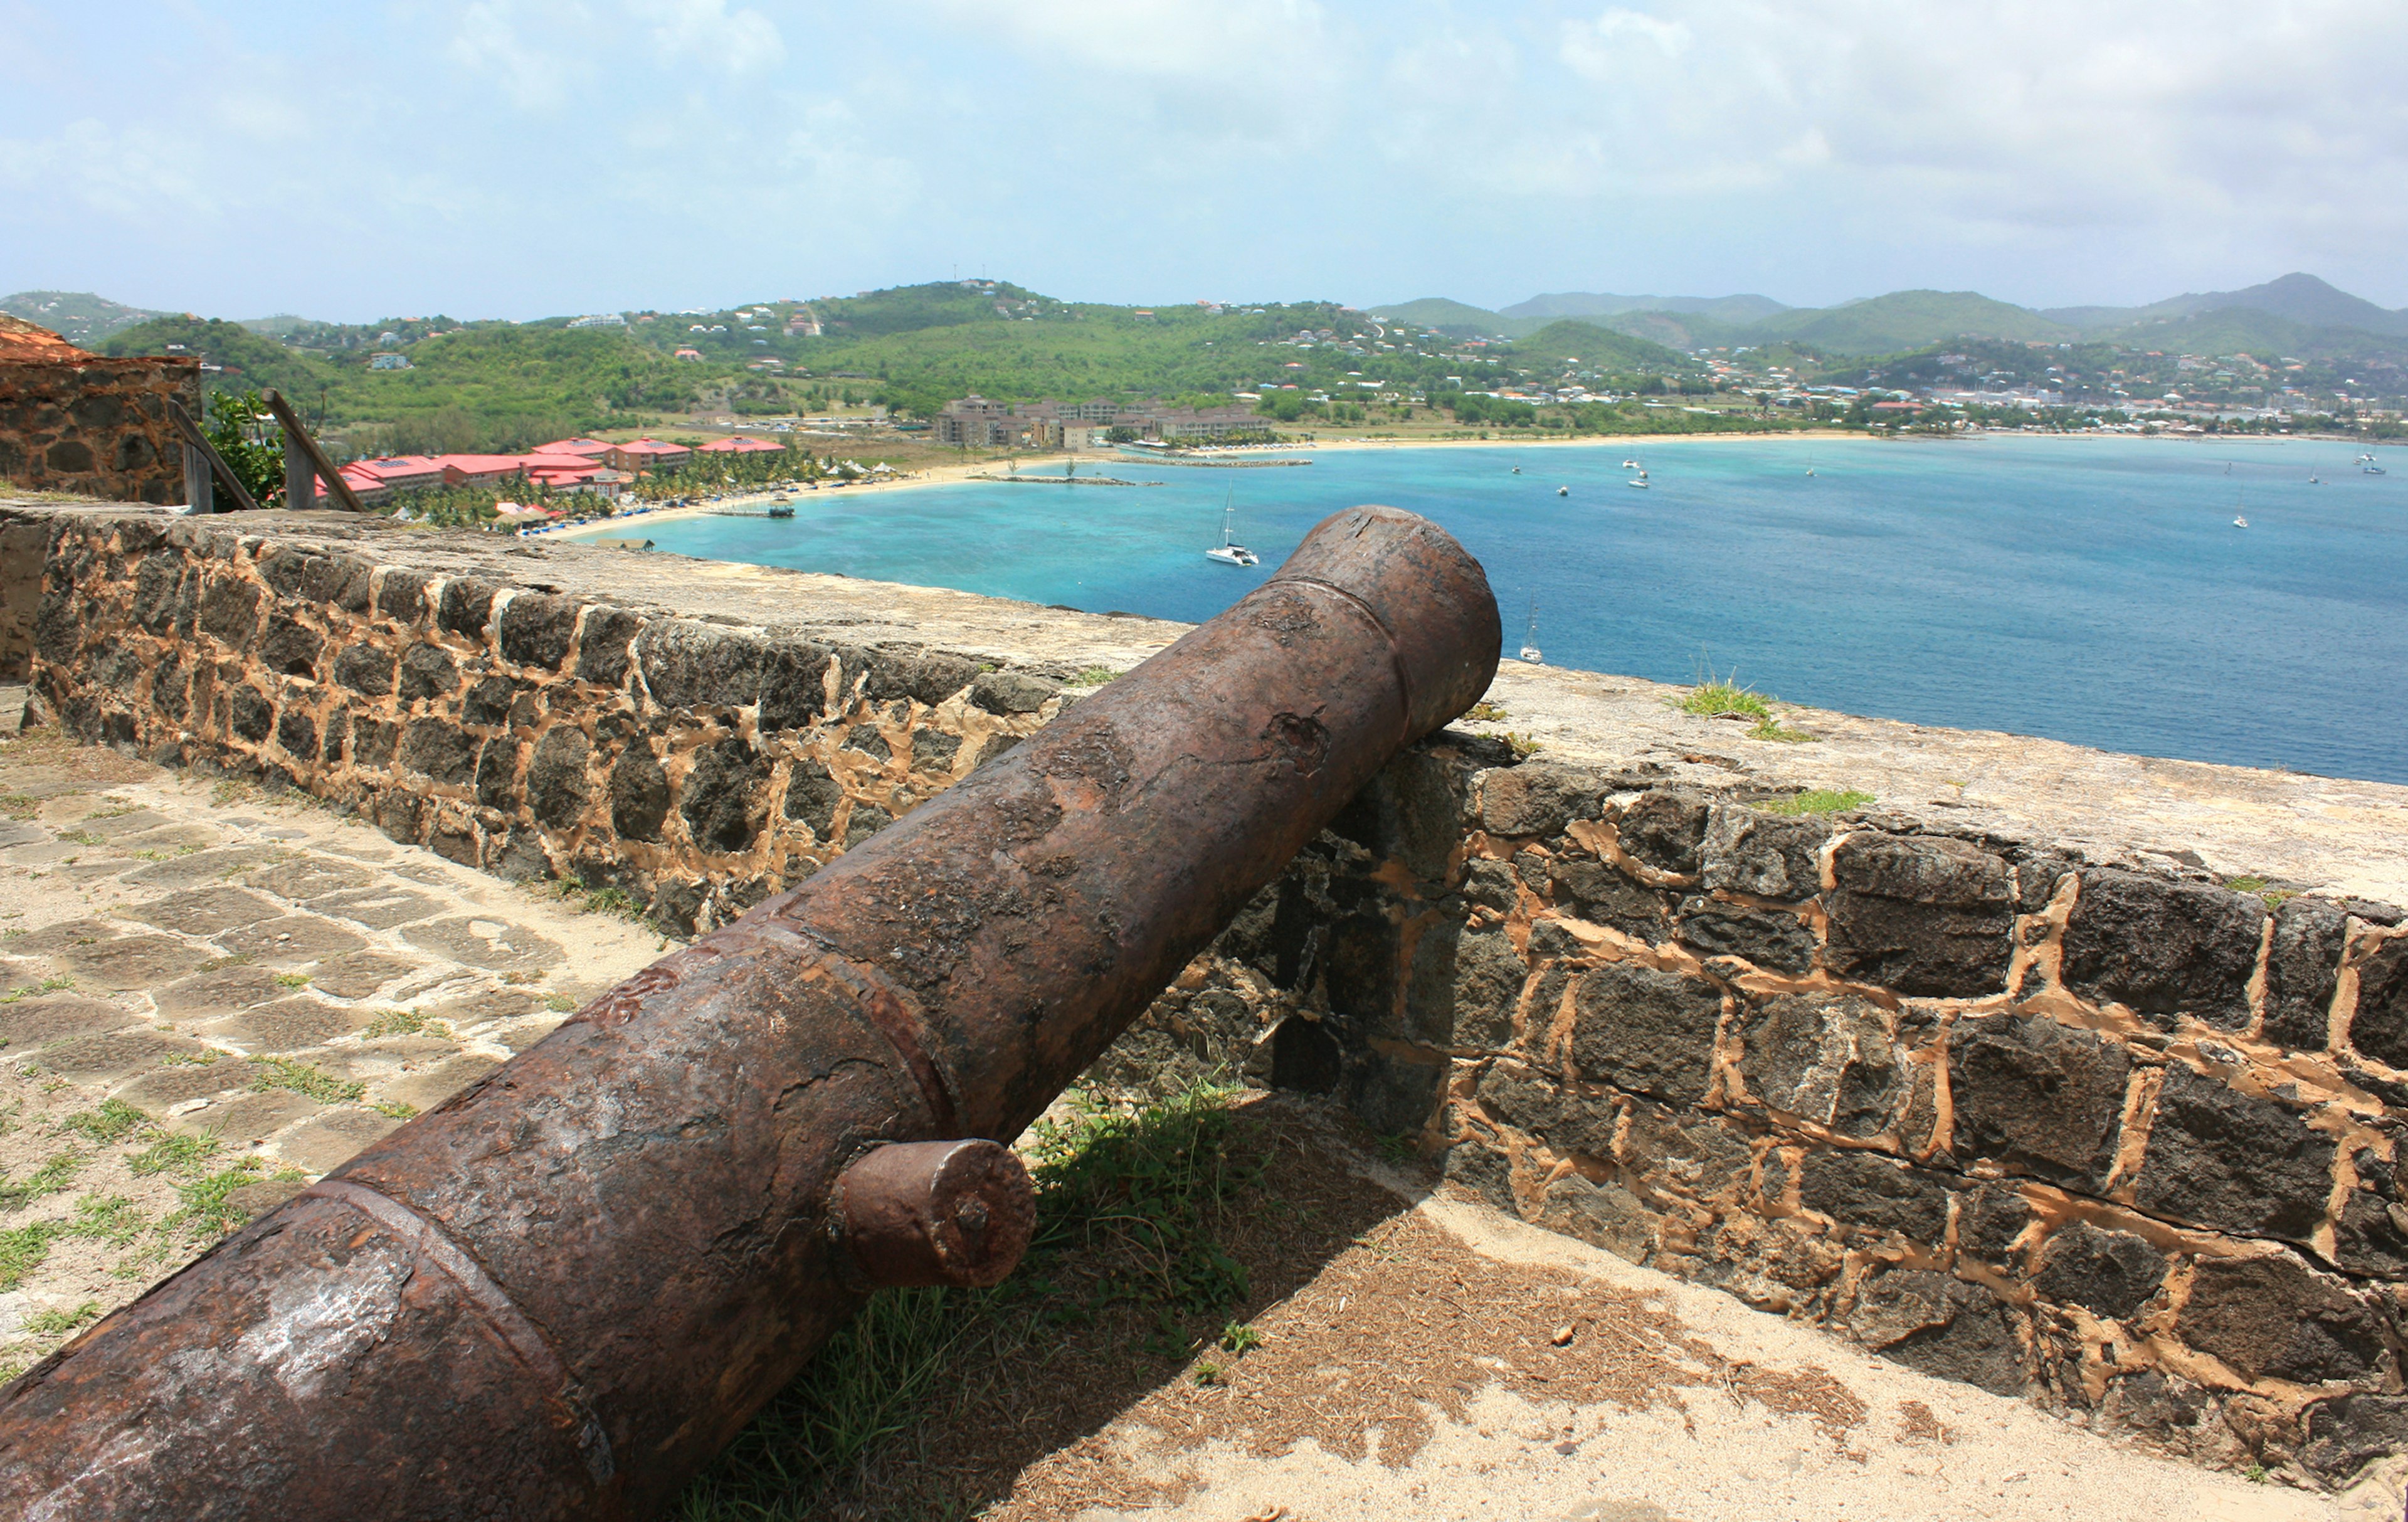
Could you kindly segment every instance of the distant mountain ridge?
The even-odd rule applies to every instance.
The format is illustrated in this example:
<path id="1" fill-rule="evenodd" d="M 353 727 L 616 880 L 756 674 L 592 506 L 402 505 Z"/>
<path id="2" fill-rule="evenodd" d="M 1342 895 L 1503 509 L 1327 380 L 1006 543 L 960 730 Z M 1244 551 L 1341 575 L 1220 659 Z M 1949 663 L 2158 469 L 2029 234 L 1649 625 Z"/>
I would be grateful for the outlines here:
<path id="1" fill-rule="evenodd" d="M 2189 349 L 2264 348 L 2331 357 L 2398 351 L 2381 339 L 2408 337 L 2408 309 L 2389 310 L 2305 273 L 2297 272 L 2238 291 L 2188 294 L 2143 307 L 2022 308 L 1971 292 L 1901 291 L 1821 309 L 1786 307 L 1762 295 L 1659 298 L 1582 293 L 1543 294 L 1495 311 L 1436 296 L 1369 310 L 1384 319 L 1431 327 L 1456 337 L 1526 337 L 1553 322 L 1571 319 L 1680 350 L 1797 342 L 1828 353 L 1850 356 L 1899 352 L 1964 337 L 2060 343 L 2109 339 L 2157 346 L 2178 341 Z"/>
<path id="2" fill-rule="evenodd" d="M 0 298 L 0 311 L 36 323 L 57 333 L 69 342 L 87 349 L 121 330 L 170 314 L 129 306 L 89 293 L 30 290 Z"/>

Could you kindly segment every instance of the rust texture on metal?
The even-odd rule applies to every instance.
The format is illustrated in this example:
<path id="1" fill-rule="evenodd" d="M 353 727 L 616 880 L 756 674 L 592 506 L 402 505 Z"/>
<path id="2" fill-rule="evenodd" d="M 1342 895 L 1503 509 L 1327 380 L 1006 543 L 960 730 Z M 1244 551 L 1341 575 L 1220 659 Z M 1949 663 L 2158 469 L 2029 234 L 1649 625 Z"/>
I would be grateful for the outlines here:
<path id="1" fill-rule="evenodd" d="M 927 1162 L 894 1143 L 1015 1138 L 1398 750 L 1469 708 L 1494 677 L 1498 614 L 1480 566 L 1436 525 L 1399 510 L 1367 506 L 1326 519 L 1274 576 L 1230 609 L 810 878 L 612 989 L 487 1079 L 379 1142 L 0 1390 L 0 1515 L 96 1518 L 651 1516 L 801 1367 L 882 1275 L 994 1271 L 1011 1230 L 976 1151 Z M 909 1211 L 917 1169 L 919 1221 L 870 1220 L 880 1188 Z M 921 1263 L 895 1239 L 919 1232 Z"/>
<path id="2" fill-rule="evenodd" d="M 988 1286 L 1000 1282 L 1015 1268 L 1035 1228 L 1034 1185 L 1018 1156 L 997 1142 L 975 1139 L 892 1144 L 875 1148 L 847 1169 L 838 1180 L 836 1215 L 846 1256 L 864 1283 L 871 1288 L 919 1285 Z"/>

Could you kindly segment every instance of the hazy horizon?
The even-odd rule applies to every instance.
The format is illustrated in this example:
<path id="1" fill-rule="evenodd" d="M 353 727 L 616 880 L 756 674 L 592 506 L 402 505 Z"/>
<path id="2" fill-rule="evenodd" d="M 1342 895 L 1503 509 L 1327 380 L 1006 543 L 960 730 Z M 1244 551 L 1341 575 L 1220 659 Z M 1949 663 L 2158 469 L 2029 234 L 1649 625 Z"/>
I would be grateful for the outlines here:
<path id="1" fill-rule="evenodd" d="M 1367 307 L 1438 294 L 1493 309 L 1553 291 L 1763 295 L 1813 308 L 1901 289 L 1971 290 L 2028 307 L 2130 306 L 2307 271 L 2387 308 L 2407 307 L 2408 101 L 2380 60 L 2408 56 L 2408 10 L 2354 0 L 2128 14 L 2052 1 L 1934 8 L 1891 0 L 1833 14 L 1742 0 L 1656 5 L 1536 4 L 1491 16 L 1434 0 L 1394 6 L 1281 0 L 1037 0 L 1002 10 L 950 0 L 895 14 L 758 0 L 407 0 L 337 12 L 275 0 L 228 20 L 171 0 L 100 0 L 65 14 L 0 0 L 13 89 L 0 109 L 0 188 L 10 199 L 0 290 L 87 290 L 150 309 L 362 321 L 410 312 L 515 318 L 820 295 L 982 273 L 1074 300 L 1334 299 Z"/>

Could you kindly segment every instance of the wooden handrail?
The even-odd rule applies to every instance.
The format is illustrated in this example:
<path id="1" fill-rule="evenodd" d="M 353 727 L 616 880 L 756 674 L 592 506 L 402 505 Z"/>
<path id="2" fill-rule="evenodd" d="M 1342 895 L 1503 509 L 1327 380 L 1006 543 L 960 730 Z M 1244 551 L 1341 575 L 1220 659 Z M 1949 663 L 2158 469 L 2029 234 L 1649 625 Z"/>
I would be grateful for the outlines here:
<path id="1" fill-rule="evenodd" d="M 261 511 L 260 506 L 240 480 L 209 442 L 192 417 L 172 397 L 167 400 L 169 416 L 187 446 L 198 450 L 207 459 L 215 478 L 231 495 L 243 510 Z"/>
<path id="2" fill-rule="evenodd" d="M 364 505 L 303 425 L 288 403 L 273 389 L 263 392 L 263 397 L 284 430 L 288 451 L 297 444 L 318 479 L 325 482 L 330 498 L 337 501 L 348 511 L 366 512 Z M 297 510 L 315 506 L 314 492 L 308 503 L 287 503 L 288 508 Z"/>

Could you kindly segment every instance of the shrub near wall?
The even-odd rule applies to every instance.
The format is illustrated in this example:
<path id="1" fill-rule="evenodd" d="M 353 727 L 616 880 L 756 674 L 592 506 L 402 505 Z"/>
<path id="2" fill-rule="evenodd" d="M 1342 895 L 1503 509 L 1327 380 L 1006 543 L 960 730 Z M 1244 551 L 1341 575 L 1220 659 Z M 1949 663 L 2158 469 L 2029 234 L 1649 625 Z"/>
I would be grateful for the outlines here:
<path id="1" fill-rule="evenodd" d="M 809 872 L 1048 719 L 1063 701 L 1054 682 L 930 651 L 860 650 L 775 630 L 724 626 L 299 549 L 212 520 L 64 519 L 52 528 L 35 636 L 37 688 L 74 730 L 154 757 L 307 791 L 369 816 L 391 837 L 515 879 L 555 876 L 626 891 L 674 929 L 708 928 Z"/>

